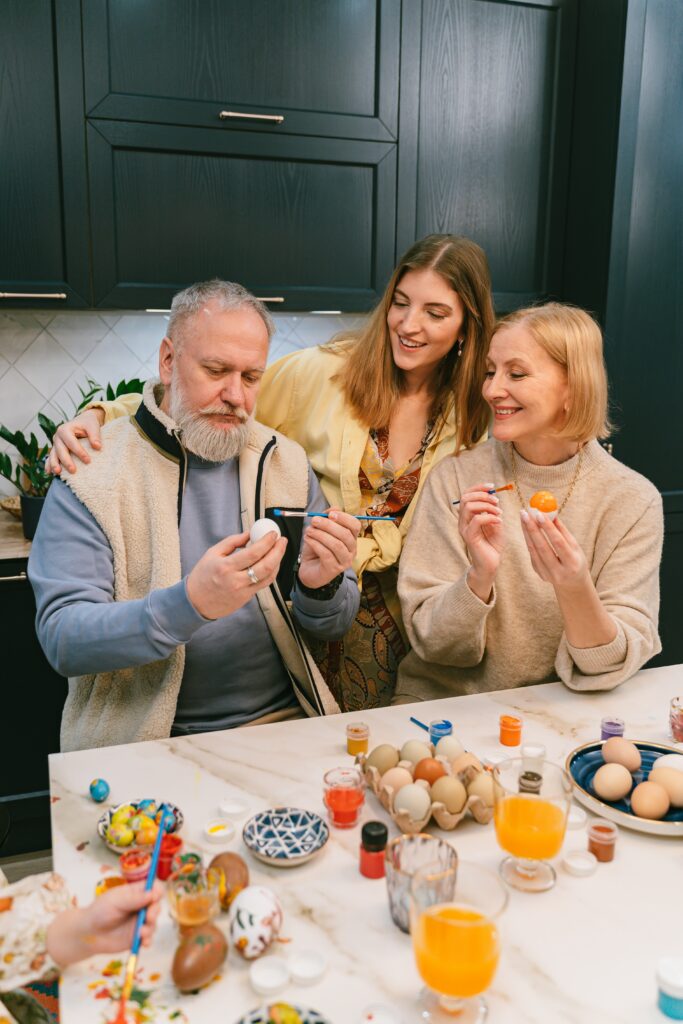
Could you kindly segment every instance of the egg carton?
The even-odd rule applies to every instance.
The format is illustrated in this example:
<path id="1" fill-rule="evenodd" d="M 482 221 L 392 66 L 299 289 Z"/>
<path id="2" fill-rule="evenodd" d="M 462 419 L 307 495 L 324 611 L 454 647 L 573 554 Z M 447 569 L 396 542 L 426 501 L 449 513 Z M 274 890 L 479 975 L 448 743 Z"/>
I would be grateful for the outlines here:
<path id="1" fill-rule="evenodd" d="M 393 808 L 394 788 L 388 785 L 382 785 L 382 777 L 376 767 L 366 765 L 367 755 L 363 754 L 356 757 L 356 762 L 361 769 L 367 784 L 404 835 L 422 832 L 432 817 L 441 829 L 448 831 L 453 830 L 468 813 L 480 824 L 488 824 L 493 816 L 493 807 L 477 794 L 469 794 L 461 811 L 457 813 L 450 813 L 442 802 L 433 802 L 425 816 L 416 820 L 411 818 L 407 811 L 394 812 Z M 452 770 L 452 766 L 444 760 L 444 764 L 448 774 L 460 780 L 466 789 L 476 776 L 485 770 L 477 758 L 471 754 L 465 754 L 456 760 L 463 766 L 456 771 Z M 413 777 L 415 766 L 411 761 L 399 761 L 397 767 L 406 768 Z"/>

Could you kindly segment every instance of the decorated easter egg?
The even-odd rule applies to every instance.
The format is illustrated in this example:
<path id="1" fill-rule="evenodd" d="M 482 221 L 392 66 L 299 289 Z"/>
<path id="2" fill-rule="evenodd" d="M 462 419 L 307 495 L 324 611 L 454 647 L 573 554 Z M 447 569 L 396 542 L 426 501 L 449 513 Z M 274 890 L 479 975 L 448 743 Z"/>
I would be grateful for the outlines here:
<path id="1" fill-rule="evenodd" d="M 116 823 L 112 820 L 106 831 L 106 839 L 116 847 L 126 847 L 133 843 L 135 836 L 134 832 L 124 823 Z"/>
<path id="2" fill-rule="evenodd" d="M 120 807 L 112 814 L 111 823 L 115 825 L 123 824 L 127 824 L 130 818 L 134 816 L 137 812 L 137 808 L 131 804 L 127 804 Z"/>
<path id="3" fill-rule="evenodd" d="M 137 809 L 139 813 L 144 814 L 154 819 L 158 812 L 158 807 L 156 801 L 150 798 L 146 798 L 139 801 L 137 805 Z"/>
<path id="4" fill-rule="evenodd" d="M 89 790 L 91 798 L 96 802 L 101 803 L 109 797 L 110 789 L 109 784 L 103 779 L 97 778 L 90 783 Z"/>
<path id="5" fill-rule="evenodd" d="M 159 828 L 153 821 L 148 825 L 146 825 L 136 831 L 135 832 L 135 842 L 139 845 L 143 846 L 152 845 L 156 842 L 157 835 Z"/>
<path id="6" fill-rule="evenodd" d="M 229 930 L 230 938 L 236 948 L 245 959 L 255 959 L 267 950 L 281 930 L 283 916 L 281 907 L 275 895 L 270 889 L 260 886 L 249 886 L 237 894 L 230 907 L 229 918 Z"/>
<path id="7" fill-rule="evenodd" d="M 237 895 L 249 886 L 249 870 L 247 864 L 237 853 L 225 852 L 215 856 L 209 866 L 209 874 L 215 871 L 219 880 L 219 896 L 222 909 L 227 911 Z"/>
<path id="8" fill-rule="evenodd" d="M 175 953 L 172 965 L 172 975 L 174 983 L 181 992 L 193 992 L 209 984 L 226 958 L 228 950 L 227 942 L 221 931 L 213 925 L 205 924 L 191 929 L 185 932 Z"/>
<path id="9" fill-rule="evenodd" d="M 530 498 L 529 503 L 530 507 L 541 512 L 550 518 L 555 519 L 558 509 L 557 502 L 553 494 L 548 491 L 538 491 Z"/>
<path id="10" fill-rule="evenodd" d="M 266 518 L 262 518 L 255 521 L 250 530 L 250 542 L 255 543 L 271 532 L 276 534 L 277 536 L 281 536 L 281 531 L 277 523 L 270 519 Z"/>

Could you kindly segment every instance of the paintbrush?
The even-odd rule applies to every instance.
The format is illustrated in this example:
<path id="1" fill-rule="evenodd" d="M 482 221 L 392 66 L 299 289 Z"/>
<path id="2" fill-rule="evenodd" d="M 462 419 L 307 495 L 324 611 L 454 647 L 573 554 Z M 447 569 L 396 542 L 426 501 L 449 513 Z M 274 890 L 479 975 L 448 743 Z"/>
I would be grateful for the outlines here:
<path id="1" fill-rule="evenodd" d="M 510 490 L 514 490 L 514 484 L 510 483 L 502 486 L 487 490 L 486 493 L 490 494 L 494 494 L 498 492 Z M 453 505 L 459 505 L 461 500 L 460 499 L 452 502 Z"/>
<path id="2" fill-rule="evenodd" d="M 147 916 L 147 906 L 139 910 L 136 921 L 131 948 L 127 963 L 121 994 L 118 1013 L 112 1024 L 126 1024 L 126 1005 L 130 997 L 133 987 L 137 960 L 141 942 L 141 932 Z M 156 874 L 162 838 L 166 830 L 165 825 L 167 818 L 172 813 L 167 811 L 166 806 L 162 803 L 158 831 L 151 858 L 149 870 L 145 884 L 145 891 L 151 890 Z"/>
<path id="3" fill-rule="evenodd" d="M 275 516 L 301 518 L 314 517 L 329 518 L 329 513 L 324 512 L 291 511 L 277 508 L 273 510 Z M 381 521 L 396 521 L 397 517 L 389 516 L 356 515 L 352 517 L 358 520 Z"/>

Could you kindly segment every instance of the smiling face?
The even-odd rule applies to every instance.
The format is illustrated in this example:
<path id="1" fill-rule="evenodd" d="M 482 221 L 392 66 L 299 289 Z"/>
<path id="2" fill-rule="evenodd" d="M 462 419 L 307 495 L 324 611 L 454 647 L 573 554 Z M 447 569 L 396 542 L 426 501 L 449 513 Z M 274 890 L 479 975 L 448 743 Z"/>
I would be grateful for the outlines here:
<path id="1" fill-rule="evenodd" d="M 409 270 L 400 279 L 396 286 L 387 318 L 392 354 L 395 365 L 406 374 L 426 378 L 431 376 L 462 335 L 465 313 L 464 307 L 458 295 L 439 274 L 431 270 Z"/>
<path id="2" fill-rule="evenodd" d="M 523 449 L 537 442 L 552 440 L 564 426 L 570 396 L 566 372 L 534 339 L 522 323 L 501 328 L 494 334 L 489 349 L 483 395 L 493 411 L 493 435 L 497 440 L 513 442 L 523 456 Z"/>
<path id="3" fill-rule="evenodd" d="M 213 299 L 183 324 L 181 338 L 163 340 L 160 352 L 160 376 L 166 392 L 161 406 L 181 428 L 184 445 L 209 461 L 220 461 L 238 454 L 246 438 L 247 422 L 253 411 L 261 378 L 265 370 L 268 350 L 268 332 L 264 322 L 255 310 L 247 306 L 226 311 Z"/>

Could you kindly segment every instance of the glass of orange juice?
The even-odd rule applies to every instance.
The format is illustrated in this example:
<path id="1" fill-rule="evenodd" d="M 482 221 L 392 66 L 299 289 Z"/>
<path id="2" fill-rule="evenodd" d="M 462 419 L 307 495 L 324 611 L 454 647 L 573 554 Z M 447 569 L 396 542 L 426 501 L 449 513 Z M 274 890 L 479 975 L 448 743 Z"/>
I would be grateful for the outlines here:
<path id="1" fill-rule="evenodd" d="M 453 898 L 447 902 L 434 902 L 434 894 L 442 887 L 434 883 L 441 876 L 456 872 L 456 867 L 444 869 L 437 862 L 422 869 L 413 876 L 411 892 L 411 935 L 418 970 L 426 986 L 420 997 L 420 1020 L 434 1024 L 470 1024 L 486 1020 L 488 1008 L 481 994 L 489 987 L 497 968 L 500 951 L 499 935 L 496 922 L 507 903 L 507 891 L 495 873 L 476 864 L 461 861 L 457 867 Z"/>
<path id="2" fill-rule="evenodd" d="M 552 888 L 555 883 L 555 871 L 547 861 L 558 854 L 563 844 L 572 791 L 571 780 L 563 769 L 545 760 L 538 766 L 539 771 L 529 772 L 523 758 L 512 758 L 498 764 L 494 769 L 494 819 L 497 838 L 501 847 L 511 855 L 503 860 L 499 870 L 505 882 L 514 888 L 528 892 L 541 892 Z"/>

